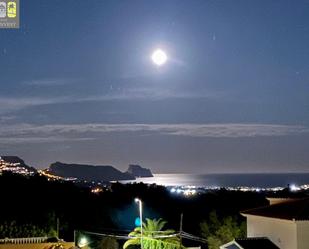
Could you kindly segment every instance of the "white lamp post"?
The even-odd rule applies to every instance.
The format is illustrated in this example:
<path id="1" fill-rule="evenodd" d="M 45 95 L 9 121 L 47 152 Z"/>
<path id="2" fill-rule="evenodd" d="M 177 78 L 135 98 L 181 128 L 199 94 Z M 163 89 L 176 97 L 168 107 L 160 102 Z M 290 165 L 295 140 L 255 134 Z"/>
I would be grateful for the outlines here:
<path id="1" fill-rule="evenodd" d="M 135 202 L 139 204 L 139 208 L 140 220 L 141 236 L 141 249 L 143 249 L 143 239 L 142 241 L 143 237 L 143 226 L 142 211 L 142 201 L 140 199 L 136 198 L 135 197 Z"/>

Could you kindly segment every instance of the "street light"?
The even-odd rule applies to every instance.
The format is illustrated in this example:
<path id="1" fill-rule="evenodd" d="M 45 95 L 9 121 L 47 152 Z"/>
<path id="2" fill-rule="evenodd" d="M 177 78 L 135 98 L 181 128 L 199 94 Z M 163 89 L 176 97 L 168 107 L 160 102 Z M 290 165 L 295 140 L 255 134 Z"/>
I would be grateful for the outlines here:
<path id="1" fill-rule="evenodd" d="M 142 244 L 143 240 L 142 242 L 143 232 L 143 227 L 142 212 L 142 201 L 140 199 L 136 198 L 135 197 L 135 202 L 139 204 L 139 208 L 140 220 L 141 236 L 141 249 L 143 249 L 143 242 Z"/>

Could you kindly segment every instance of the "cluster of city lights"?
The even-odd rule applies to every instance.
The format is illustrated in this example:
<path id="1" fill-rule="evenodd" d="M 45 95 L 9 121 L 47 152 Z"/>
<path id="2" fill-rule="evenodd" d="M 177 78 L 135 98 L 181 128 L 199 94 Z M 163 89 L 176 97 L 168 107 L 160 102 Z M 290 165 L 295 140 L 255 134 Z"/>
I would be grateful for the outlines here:
<path id="1" fill-rule="evenodd" d="M 171 194 L 172 193 L 180 194 L 186 196 L 193 196 L 197 194 L 198 193 L 197 189 L 193 186 L 190 186 L 186 187 L 172 187 L 170 190 Z"/>
<path id="2" fill-rule="evenodd" d="M 289 185 L 289 189 L 294 192 L 297 191 L 303 190 L 302 189 L 303 186 L 300 186 L 300 187 L 294 184 L 290 184 L 292 185 Z"/>
<path id="3" fill-rule="evenodd" d="M 103 190 L 103 189 L 99 187 L 96 187 L 91 189 L 91 193 L 98 194 L 104 191 Z"/>
<path id="4" fill-rule="evenodd" d="M 0 174 L 3 172 L 10 172 L 15 174 L 19 174 L 27 176 L 30 176 L 35 174 L 35 171 L 29 169 L 23 166 L 19 163 L 14 163 L 8 162 L 2 159 L 0 159 Z"/>
<path id="5" fill-rule="evenodd" d="M 67 181 L 71 181 L 73 182 L 77 180 L 77 178 L 73 177 L 65 177 L 57 176 L 53 174 L 52 174 L 46 170 L 38 170 L 38 172 L 39 174 L 44 176 L 47 177 L 48 180 L 56 180 Z"/>
<path id="6" fill-rule="evenodd" d="M 193 196 L 197 194 L 204 193 L 208 191 L 219 190 L 221 189 L 221 187 L 215 186 L 206 187 L 186 186 L 174 186 L 169 188 L 170 192 L 174 194 L 177 194 L 182 195 L 188 197 Z M 238 187 L 225 187 L 226 190 L 231 191 L 253 192 L 277 192 L 286 189 L 285 187 L 268 187 L 270 188 L 254 187 L 240 186 Z M 295 184 L 290 184 L 288 187 L 291 192 L 295 192 L 303 190 L 309 190 L 309 184 L 298 186 Z"/>

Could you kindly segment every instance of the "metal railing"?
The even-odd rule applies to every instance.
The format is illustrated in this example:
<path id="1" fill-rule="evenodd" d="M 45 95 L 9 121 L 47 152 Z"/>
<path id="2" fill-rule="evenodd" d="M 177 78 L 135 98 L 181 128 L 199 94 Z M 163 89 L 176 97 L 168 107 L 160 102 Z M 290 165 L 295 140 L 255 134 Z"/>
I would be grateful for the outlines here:
<path id="1" fill-rule="evenodd" d="M 39 243 L 43 243 L 47 241 L 48 237 L 31 237 L 29 238 L 10 238 L 0 239 L 0 244 L 30 244 Z"/>

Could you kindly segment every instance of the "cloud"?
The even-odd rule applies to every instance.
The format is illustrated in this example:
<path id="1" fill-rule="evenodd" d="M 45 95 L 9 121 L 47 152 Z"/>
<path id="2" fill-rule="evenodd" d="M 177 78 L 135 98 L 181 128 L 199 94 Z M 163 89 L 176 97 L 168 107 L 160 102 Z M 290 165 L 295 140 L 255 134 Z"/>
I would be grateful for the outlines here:
<path id="1" fill-rule="evenodd" d="M 131 99 L 135 100 L 138 99 L 153 100 L 170 99 L 174 98 L 182 99 L 205 98 L 216 98 L 225 96 L 223 92 L 215 91 L 200 91 L 196 92 L 190 91 L 184 91 L 186 90 L 181 91 L 173 89 L 170 89 L 166 87 L 161 88 L 149 87 L 132 87 L 130 88 L 125 88 L 120 92 L 114 92 L 102 97 L 103 99 L 105 98 L 117 100 L 126 99 L 130 100 Z"/>
<path id="2" fill-rule="evenodd" d="M 93 138 L 79 138 L 53 137 L 4 137 L 0 137 L 0 145 L 8 145 L 13 144 L 11 145 L 22 144 L 28 144 L 47 143 L 60 143 L 65 142 L 84 141 L 90 141 L 95 139 Z"/>
<path id="3" fill-rule="evenodd" d="M 140 88 L 124 88 L 116 90 L 100 96 L 96 96 L 82 97 L 72 100 L 76 102 L 98 101 L 102 101 L 133 100 L 153 100 L 174 99 L 181 99 L 204 98 L 210 98 L 219 96 L 219 93 L 208 92 L 203 94 L 201 93 L 179 92 L 167 88 L 163 89 L 142 87 Z"/>
<path id="4" fill-rule="evenodd" d="M 48 142 L 71 141 L 78 141 L 93 140 L 101 138 L 106 134 L 115 133 L 133 133 L 137 135 L 159 135 L 174 136 L 197 137 L 203 138 L 207 137 L 216 138 L 268 137 L 279 136 L 299 135 L 309 133 L 309 128 L 304 126 L 296 125 L 259 124 L 65 124 L 45 125 L 22 124 L 18 125 L 4 125 L 0 127 L 0 143 L 37 143 Z"/>
<path id="5" fill-rule="evenodd" d="M 55 96 L 37 97 L 33 96 L 29 97 L 17 96 L 0 96 L 0 114 L 8 113 L 16 111 L 35 106 L 48 105 L 55 104 L 68 103 L 72 103 L 80 100 L 74 96 Z M 38 80 L 33 80 L 22 82 L 23 85 L 27 85 L 32 87 L 35 86 L 56 86 L 70 84 L 79 80 L 75 79 L 40 79 Z"/>
<path id="6" fill-rule="evenodd" d="M 50 78 L 52 79 L 41 79 L 31 80 L 23 82 L 24 85 L 35 86 L 57 86 L 70 84 L 77 80 L 69 79 L 54 79 Z"/>
<path id="7" fill-rule="evenodd" d="M 0 114 L 15 112 L 20 110 L 37 106 L 59 104 L 77 103 L 90 102 L 111 101 L 134 100 L 159 100 L 173 98 L 183 99 L 202 98 L 215 98 L 224 96 L 222 93 L 209 91 L 204 93 L 182 92 L 178 92 L 171 89 L 164 88 L 166 89 L 149 88 L 145 87 L 146 88 L 123 88 L 111 91 L 107 93 L 101 95 L 79 96 L 59 96 L 33 97 L 19 97 L 15 96 L 11 97 L 5 96 L 0 96 Z"/>
<path id="8" fill-rule="evenodd" d="M 6 123 L 16 120 L 17 116 L 7 115 L 9 116 L 2 115 L 4 116 L 0 116 L 0 123 Z"/>
<path id="9" fill-rule="evenodd" d="M 52 104 L 69 102 L 70 100 L 69 98 L 65 97 L 44 98 L 32 97 L 1 97 L 0 95 L 0 114 L 7 113 L 9 113 L 13 111 L 17 111 L 26 108 L 35 106 Z"/>

